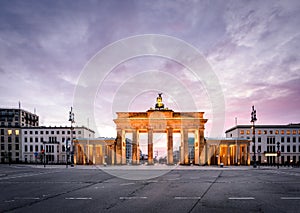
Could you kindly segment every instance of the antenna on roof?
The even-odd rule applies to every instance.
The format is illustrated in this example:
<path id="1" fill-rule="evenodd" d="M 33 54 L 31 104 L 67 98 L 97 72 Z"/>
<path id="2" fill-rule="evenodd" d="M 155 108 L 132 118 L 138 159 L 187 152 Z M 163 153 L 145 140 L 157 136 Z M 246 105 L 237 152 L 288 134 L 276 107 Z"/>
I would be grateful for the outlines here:
<path id="1" fill-rule="evenodd" d="M 36 108 L 34 108 L 34 114 L 36 114 Z"/>
<path id="2" fill-rule="evenodd" d="M 19 109 L 21 109 L 21 102 L 19 100 Z"/>

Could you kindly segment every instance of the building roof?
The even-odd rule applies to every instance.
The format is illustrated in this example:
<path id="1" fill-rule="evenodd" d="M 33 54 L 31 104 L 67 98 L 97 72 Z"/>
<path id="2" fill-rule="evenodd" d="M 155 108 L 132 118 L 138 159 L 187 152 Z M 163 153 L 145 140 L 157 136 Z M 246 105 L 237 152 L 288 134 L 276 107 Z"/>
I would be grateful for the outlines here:
<path id="1" fill-rule="evenodd" d="M 33 127 L 22 127 L 22 129 L 69 129 L 72 127 L 68 126 L 37 126 Z M 93 133 L 95 133 L 95 131 L 84 126 L 75 126 L 71 128 L 78 129 L 82 129 L 82 128 L 92 132 Z"/>
<path id="2" fill-rule="evenodd" d="M 295 123 L 297 124 L 292 123 L 285 125 L 255 125 L 256 130 L 258 128 L 279 128 L 277 129 L 284 128 L 300 128 L 300 123 Z M 253 126 L 249 124 L 250 125 L 238 125 L 226 130 L 225 133 L 227 133 L 236 129 L 246 128 L 250 128 Z"/>

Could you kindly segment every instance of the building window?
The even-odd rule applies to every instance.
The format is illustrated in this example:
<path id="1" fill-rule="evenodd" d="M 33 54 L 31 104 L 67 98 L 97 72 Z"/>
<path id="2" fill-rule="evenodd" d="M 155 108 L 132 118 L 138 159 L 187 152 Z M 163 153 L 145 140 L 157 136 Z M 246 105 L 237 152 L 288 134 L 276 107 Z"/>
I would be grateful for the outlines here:
<path id="1" fill-rule="evenodd" d="M 258 141 L 260 144 L 261 140 L 261 137 L 258 137 Z"/>
<path id="2" fill-rule="evenodd" d="M 281 152 L 282 152 L 286 151 L 284 149 L 284 145 L 282 145 L 281 148 Z"/>
<path id="3" fill-rule="evenodd" d="M 56 133 L 56 134 L 60 134 L 58 130 Z"/>
<path id="4" fill-rule="evenodd" d="M 65 134 L 65 131 L 62 131 L 62 134 Z"/>
<path id="5" fill-rule="evenodd" d="M 35 141 L 36 142 L 38 142 L 38 138 L 36 136 Z"/>
<path id="6" fill-rule="evenodd" d="M 290 137 L 287 137 L 287 141 L 289 144 L 290 140 Z"/>
<path id="7" fill-rule="evenodd" d="M 81 131 L 78 131 L 78 134 L 81 134 Z"/>
<path id="8" fill-rule="evenodd" d="M 38 152 L 38 145 L 35 145 L 35 152 Z"/>
<path id="9" fill-rule="evenodd" d="M 40 145 L 40 149 L 42 152 L 43 148 L 43 145 Z"/>
<path id="10" fill-rule="evenodd" d="M 62 145 L 62 152 L 65 152 L 65 145 Z"/>
<path id="11" fill-rule="evenodd" d="M 290 152 L 290 146 L 288 144 L 287 148 L 287 152 Z"/>
<path id="12" fill-rule="evenodd" d="M 267 134 L 267 130 L 264 130 L 264 134 Z"/>
<path id="13" fill-rule="evenodd" d="M 43 137 L 41 137 L 40 140 L 40 142 L 44 142 Z"/>
<path id="14" fill-rule="evenodd" d="M 44 131 L 40 131 L 40 134 L 43 135 L 44 133 Z"/>
<path id="15" fill-rule="evenodd" d="M 15 144 L 15 150 L 19 150 L 19 144 Z"/>
<path id="16" fill-rule="evenodd" d="M 19 130 L 15 130 L 15 134 L 18 135 L 19 135 Z"/>
<path id="17" fill-rule="evenodd" d="M 281 130 L 281 133 L 282 135 L 285 134 L 284 130 Z"/>
<path id="18" fill-rule="evenodd" d="M 8 138 L 8 142 L 11 143 L 12 141 L 12 137 L 10 135 Z"/>
<path id="19" fill-rule="evenodd" d="M 33 152 L 33 147 L 34 146 L 30 145 L 30 152 Z"/>
<path id="20" fill-rule="evenodd" d="M 296 151 L 296 146 L 294 144 L 293 149 L 294 154 Z"/>
<path id="21" fill-rule="evenodd" d="M 1 135 L 4 135 L 4 129 L 1 129 Z"/>
<path id="22" fill-rule="evenodd" d="M 19 143 L 19 137 L 17 135 L 15 138 L 15 143 Z"/>
<path id="23" fill-rule="evenodd" d="M 24 140 L 24 142 L 27 142 L 27 137 L 25 137 Z"/>
<path id="24" fill-rule="evenodd" d="M 248 136 L 250 134 L 250 130 L 247 130 L 246 133 Z"/>
<path id="25" fill-rule="evenodd" d="M 259 144 L 258 148 L 258 152 L 261 152 L 261 146 Z"/>
<path id="26" fill-rule="evenodd" d="M 49 134 L 49 131 L 46 131 L 46 134 Z"/>
<path id="27" fill-rule="evenodd" d="M 261 130 L 258 130 L 258 135 L 261 135 Z"/>
<path id="28" fill-rule="evenodd" d="M 4 136 L 1 136 L 1 142 L 4 142 Z"/>
<path id="29" fill-rule="evenodd" d="M 70 134 L 70 131 L 67 131 L 67 134 Z"/>
<path id="30" fill-rule="evenodd" d="M 296 132 L 298 131 L 294 130 L 292 131 L 293 135 L 296 135 L 298 133 Z"/>
<path id="31" fill-rule="evenodd" d="M 24 146 L 25 152 L 29 151 L 28 150 L 28 149 L 27 145 Z"/>
<path id="32" fill-rule="evenodd" d="M 293 141 L 295 144 L 296 140 L 296 137 L 293 137 Z"/>
<path id="33" fill-rule="evenodd" d="M 51 131 L 51 134 L 54 134 L 54 131 Z"/>
<path id="34" fill-rule="evenodd" d="M 268 131 L 271 133 L 269 134 L 273 134 L 273 131 L 272 130 Z"/>
<path id="35" fill-rule="evenodd" d="M 33 133 L 33 131 L 30 131 L 31 136 Z"/>
<path id="36" fill-rule="evenodd" d="M 24 131 L 24 134 L 27 134 L 27 131 Z"/>
<path id="37" fill-rule="evenodd" d="M 281 137 L 281 142 L 284 143 L 285 142 L 285 138 L 283 137 Z"/>
<path id="38" fill-rule="evenodd" d="M 286 133 L 287 134 L 289 135 L 290 134 L 290 130 L 287 130 Z"/>
<path id="39" fill-rule="evenodd" d="M 8 135 L 11 135 L 12 134 L 12 130 L 10 128 L 8 131 Z"/>
<path id="40" fill-rule="evenodd" d="M 5 145 L 3 144 L 1 144 L 1 150 L 5 150 Z"/>
<path id="41" fill-rule="evenodd" d="M 31 136 L 30 138 L 30 142 L 33 142 L 33 138 Z"/>
<path id="42" fill-rule="evenodd" d="M 8 150 L 11 151 L 12 149 L 12 144 L 8 144 Z"/>

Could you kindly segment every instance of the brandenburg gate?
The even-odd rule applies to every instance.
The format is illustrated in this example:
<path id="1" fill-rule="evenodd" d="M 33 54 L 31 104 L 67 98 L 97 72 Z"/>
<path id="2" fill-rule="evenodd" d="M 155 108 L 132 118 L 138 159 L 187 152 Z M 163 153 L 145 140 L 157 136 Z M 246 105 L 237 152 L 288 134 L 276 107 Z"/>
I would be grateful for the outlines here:
<path id="1" fill-rule="evenodd" d="M 125 133 L 132 133 L 132 164 L 139 164 L 140 155 L 139 150 L 139 133 L 148 133 L 148 164 L 153 164 L 153 133 L 167 133 L 167 164 L 173 164 L 173 133 L 181 133 L 180 158 L 180 164 L 189 164 L 188 134 L 192 132 L 195 136 L 194 145 L 194 157 L 195 164 L 202 165 L 206 164 L 205 160 L 204 135 L 204 126 L 207 121 L 208 120 L 203 118 L 204 112 L 174 112 L 174 111 L 164 107 L 162 100 L 162 94 L 160 93 L 157 98 L 155 108 L 151 108 L 145 112 L 117 112 L 117 117 L 114 121 L 116 125 L 117 132 L 116 147 L 116 164 L 126 164 L 126 150 Z"/>

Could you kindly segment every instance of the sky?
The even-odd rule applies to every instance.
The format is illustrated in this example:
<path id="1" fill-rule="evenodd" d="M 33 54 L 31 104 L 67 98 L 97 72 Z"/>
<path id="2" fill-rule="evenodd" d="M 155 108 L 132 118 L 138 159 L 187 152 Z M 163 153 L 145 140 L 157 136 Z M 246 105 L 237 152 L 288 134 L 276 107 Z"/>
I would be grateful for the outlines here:
<path id="1" fill-rule="evenodd" d="M 75 0 L 52 1 L 42 0 L 0 0 L 0 107 L 17 107 L 20 100 L 22 108 L 32 112 L 35 109 L 40 118 L 40 125 L 51 126 L 69 125 L 68 116 L 70 106 L 74 105 L 74 98 L 82 77 L 91 63 L 100 56 L 102 51 L 124 39 L 147 34 L 166 36 L 177 39 L 195 48 L 209 65 L 215 76 L 223 98 L 221 104 L 207 88 L 212 84 L 204 77 L 205 73 L 199 71 L 200 80 L 193 75 L 187 67 L 169 58 L 145 55 L 119 62 L 113 69 L 107 71 L 99 69 L 97 75 L 89 77 L 92 81 L 106 73 L 105 78 L 98 80 L 97 92 L 90 94 L 87 90 L 86 97 L 92 97 L 93 107 L 92 117 L 85 117 L 84 113 L 74 106 L 76 126 L 85 125 L 95 129 L 97 136 L 116 137 L 114 121 L 116 111 L 145 111 L 154 106 L 158 91 L 162 93 L 165 106 L 176 111 L 188 111 L 193 110 L 205 112 L 204 117 L 208 119 L 205 136 L 225 136 L 224 131 L 235 125 L 235 117 L 238 124 L 250 124 L 251 108 L 254 104 L 257 111 L 257 124 L 279 124 L 300 123 L 300 34 L 300 0 L 274 1 L 199 1 L 195 0 L 167 1 L 160 0 L 148 1 L 114 0 L 85 1 Z M 220 123 L 222 131 L 212 135 L 213 122 L 220 116 L 213 111 L 213 103 L 224 109 L 224 123 Z M 116 55 L 130 51 L 130 46 L 125 49 L 111 53 Z M 167 49 L 176 51 L 176 47 L 165 45 Z M 108 63 L 109 57 L 102 65 Z"/>

